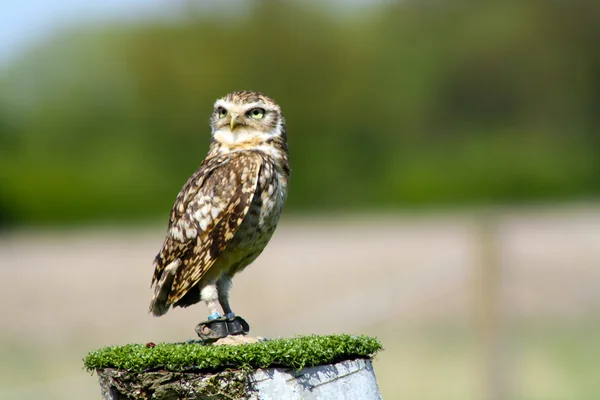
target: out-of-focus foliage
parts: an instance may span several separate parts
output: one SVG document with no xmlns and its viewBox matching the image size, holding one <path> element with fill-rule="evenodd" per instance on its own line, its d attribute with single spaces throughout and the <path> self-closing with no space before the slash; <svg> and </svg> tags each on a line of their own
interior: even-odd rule
<svg viewBox="0 0 600 400">
<path fill-rule="evenodd" d="M 165 215 L 180 187 L 204 157 L 209 141 L 208 119 L 214 99 L 236 89 L 252 89 L 266 92 L 281 104 L 287 119 L 293 172 L 288 208 L 298 210 L 385 208 L 446 204 L 505 202 L 589 196 L 600 194 L 600 3 L 594 0 L 567 2 L 545 0 L 472 2 L 411 0 L 375 5 L 361 13 L 339 13 L 332 8 L 321 10 L 313 3 L 262 1 L 249 2 L 243 11 L 193 8 L 178 20 L 114 26 L 107 29 L 82 28 L 64 33 L 11 66 L 0 80 L 0 223 L 31 223 L 130 219 Z"/>
</svg>

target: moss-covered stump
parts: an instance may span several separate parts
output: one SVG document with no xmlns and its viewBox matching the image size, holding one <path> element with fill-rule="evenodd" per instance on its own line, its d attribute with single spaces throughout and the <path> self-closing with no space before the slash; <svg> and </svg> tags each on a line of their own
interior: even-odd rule
<svg viewBox="0 0 600 400">
<path fill-rule="evenodd" d="M 163 343 L 155 345 L 131 345 L 108 347 L 90 353 L 84 360 L 85 368 L 98 373 L 103 399 L 108 400 L 187 399 L 191 400 L 210 399 L 314 399 L 318 398 L 337 399 L 380 399 L 379 392 L 370 360 L 382 346 L 376 339 L 364 336 L 334 335 L 330 336 L 308 336 L 239 345 L 212 346 L 193 341 L 182 343 Z"/>
</svg>

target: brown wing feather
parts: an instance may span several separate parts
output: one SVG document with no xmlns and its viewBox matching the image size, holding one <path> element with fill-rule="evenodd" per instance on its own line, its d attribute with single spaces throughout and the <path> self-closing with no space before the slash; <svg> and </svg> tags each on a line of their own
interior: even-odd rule
<svg viewBox="0 0 600 400">
<path fill-rule="evenodd" d="M 204 173 L 197 188 L 183 193 L 181 200 L 186 206 L 180 208 L 177 200 L 173 208 L 172 219 L 167 239 L 165 243 L 167 249 L 161 262 L 163 269 L 176 258 L 182 260 L 182 265 L 178 267 L 171 288 L 167 302 L 171 304 L 175 303 L 183 297 L 189 289 L 193 287 L 211 267 L 234 235 L 247 213 L 256 190 L 262 159 L 257 153 L 249 152 L 230 153 L 208 173 Z M 162 251 L 157 258 L 161 257 Z"/>
<path fill-rule="evenodd" d="M 226 157 L 215 158 L 205 159 L 196 172 L 190 177 L 177 196 L 171 211 L 167 236 L 159 253 L 155 258 L 154 263 L 155 269 L 152 280 L 152 285 L 158 282 L 164 270 L 170 263 L 184 255 L 193 247 L 196 242 L 196 237 L 187 237 L 183 231 L 186 227 L 191 227 L 196 224 L 187 212 L 191 201 L 195 198 L 206 180 L 216 169 L 229 161 Z"/>
</svg>

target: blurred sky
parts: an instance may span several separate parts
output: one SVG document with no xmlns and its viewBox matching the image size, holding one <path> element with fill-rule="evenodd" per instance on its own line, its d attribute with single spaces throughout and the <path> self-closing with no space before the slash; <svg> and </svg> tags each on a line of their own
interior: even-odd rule
<svg viewBox="0 0 600 400">
<path fill-rule="evenodd" d="M 89 22 L 100 22 L 117 19 L 136 19 L 152 17 L 163 15 L 166 10 L 172 10 L 183 1 L 169 0 L 114 0 L 92 1 L 70 0 L 3 0 L 0 9 L 0 67 L 4 66 L 32 45 L 41 42 L 48 36 L 64 27 Z"/>
<path fill-rule="evenodd" d="M 124 19 L 136 20 L 150 18 L 163 18 L 175 15 L 181 10 L 191 6 L 203 7 L 227 6 L 234 8 L 242 4 L 243 0 L 228 1 L 226 6 L 218 0 L 114 0 L 92 1 L 70 0 L 2 0 L 0 7 L 0 67 L 4 67 L 34 44 L 42 42 L 46 37 L 59 30 L 76 24 L 95 23 L 100 23 L 111 20 Z M 368 5 L 377 2 L 373 0 L 330 0 L 329 4 L 340 12 L 340 6 L 345 9 Z"/>
</svg>

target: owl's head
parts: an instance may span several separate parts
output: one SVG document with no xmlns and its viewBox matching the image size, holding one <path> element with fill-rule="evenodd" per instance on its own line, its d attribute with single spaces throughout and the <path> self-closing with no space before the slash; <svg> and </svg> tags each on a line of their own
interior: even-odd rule
<svg viewBox="0 0 600 400">
<path fill-rule="evenodd" d="M 213 138 L 218 142 L 228 147 L 260 145 L 265 143 L 271 139 L 279 137 L 285 140 L 285 121 L 280 107 L 269 97 L 259 92 L 247 91 L 237 91 L 228 94 L 215 102 L 214 109 L 210 121 Z"/>
</svg>

